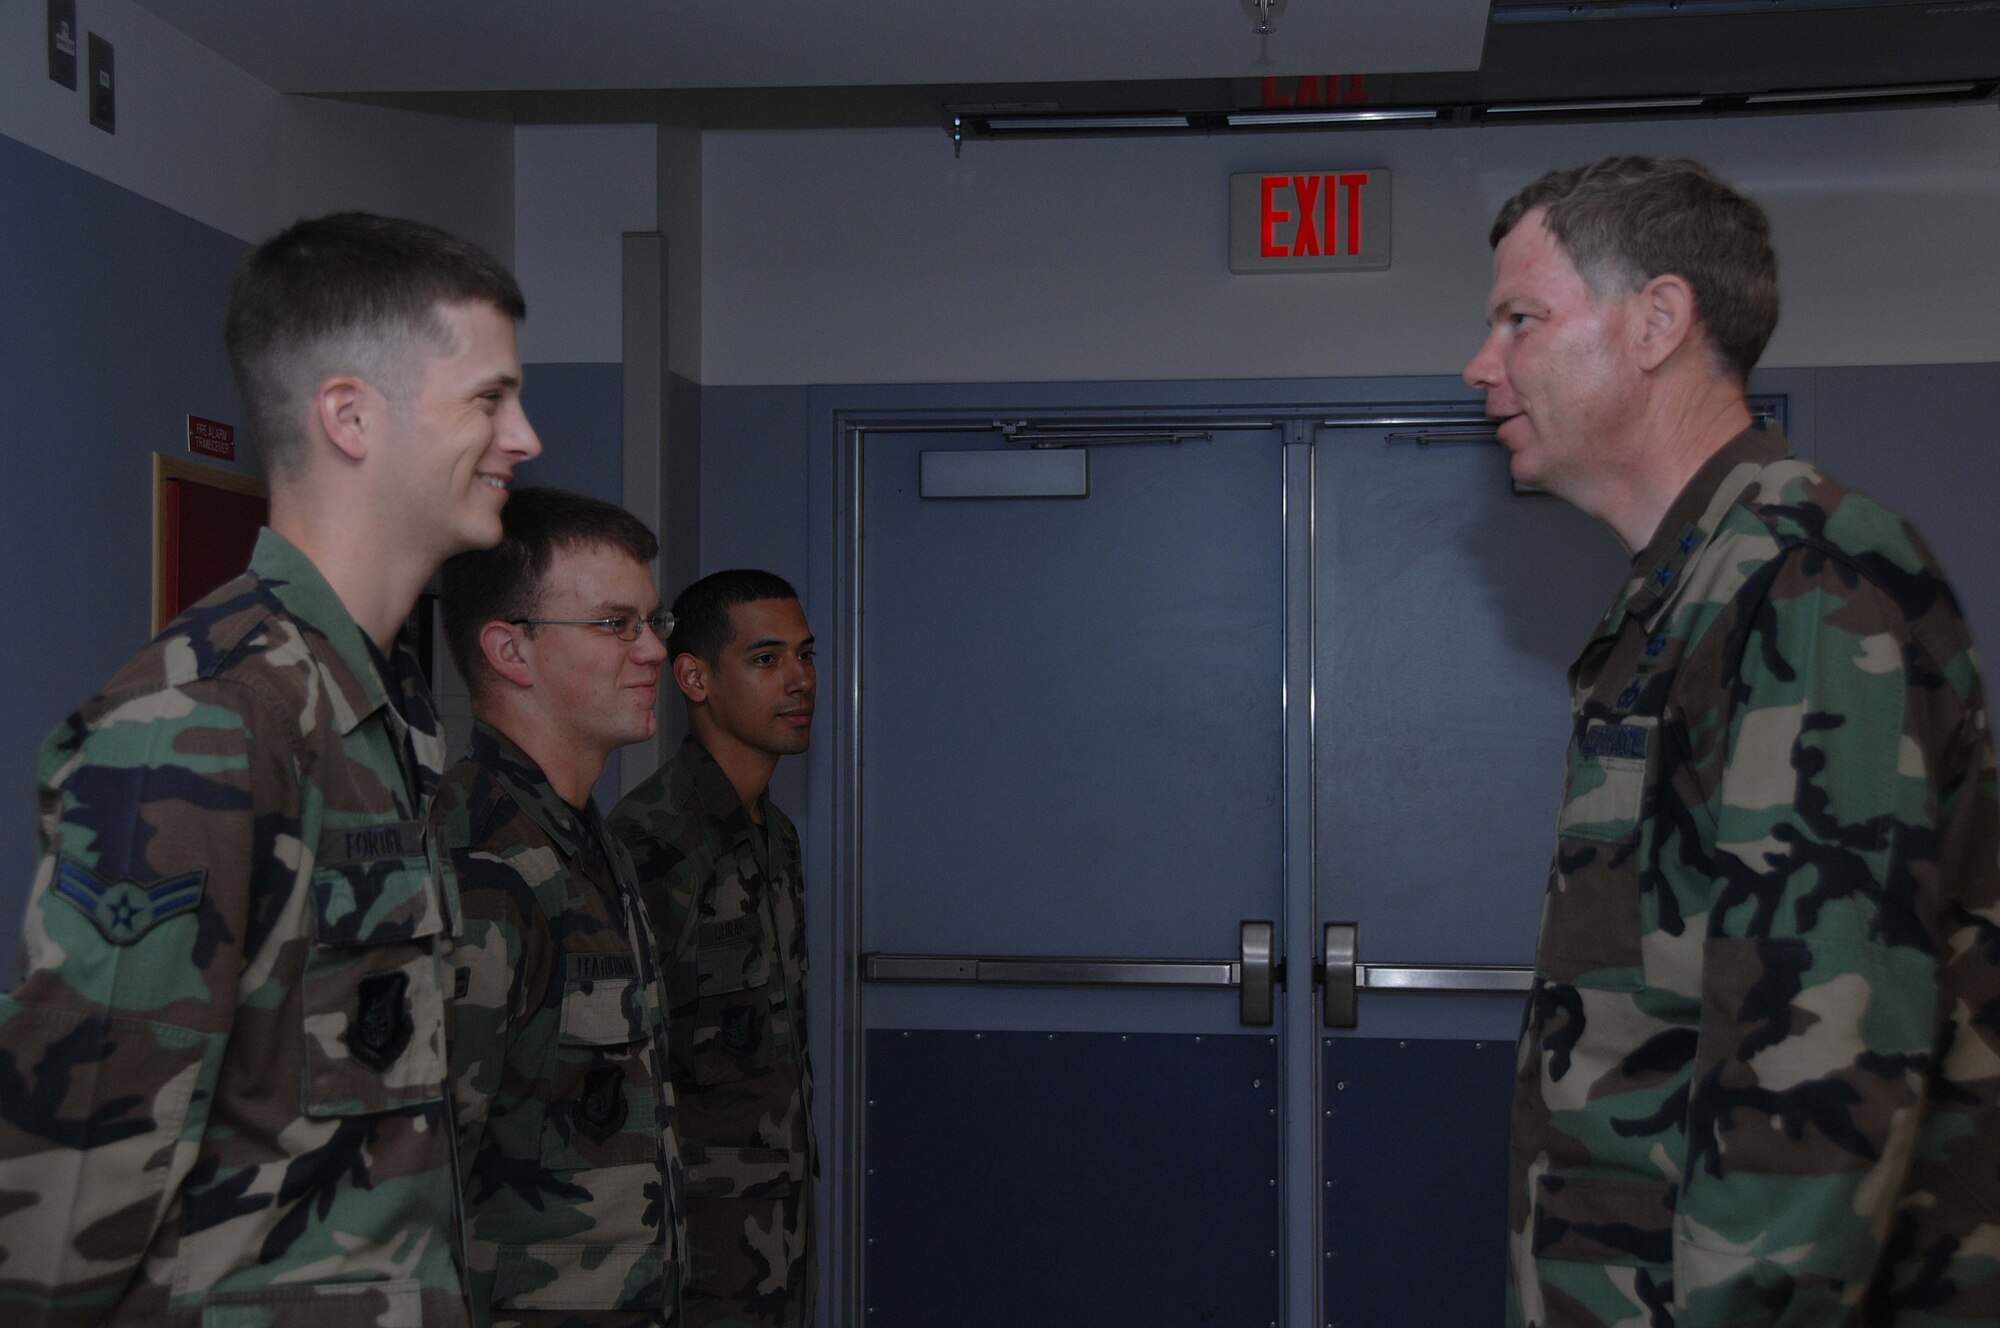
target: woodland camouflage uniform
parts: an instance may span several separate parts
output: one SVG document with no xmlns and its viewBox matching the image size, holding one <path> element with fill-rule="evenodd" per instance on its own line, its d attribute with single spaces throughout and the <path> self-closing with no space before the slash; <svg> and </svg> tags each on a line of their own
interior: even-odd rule
<svg viewBox="0 0 2000 1328">
<path fill-rule="evenodd" d="M 454 1257 L 458 1228 L 446 1090 L 444 980 L 457 903 L 422 826 L 444 753 L 429 695 L 408 651 L 384 661 L 306 556 L 267 529 L 247 571 L 186 611 L 44 744 L 40 766 L 40 863 L 25 923 L 26 980 L 0 1007 L 0 1312 L 8 1323 L 429 1326 L 464 1324 L 467 1311 Z"/>
<path fill-rule="evenodd" d="M 2000 1320 L 2000 830 L 1987 712 L 1966 627 L 1937 563 L 1903 521 L 1788 455 L 1776 429 L 1750 429 L 1712 458 L 1676 501 L 1572 672 L 1574 719 L 1568 779 L 1514 1094 L 1509 1321 L 1542 1325 L 1991 1324 Z"/>
<path fill-rule="evenodd" d="M 661 769 L 621 800 L 611 819 L 612 830 L 631 848 L 642 892 L 658 932 L 671 1016 L 670 1049 L 687 1171 L 690 1262 L 683 1300 L 685 1323 L 710 1328 L 799 1328 L 812 1322 L 814 1305 L 813 1180 L 817 1172 L 805 1020 L 806 954 L 798 836 L 789 819 L 766 798 L 762 827 L 753 822 L 722 768 L 690 737 Z"/>
<path fill-rule="evenodd" d="M 470 1238 L 472 1295 L 476 1322 L 539 1328 L 582 1323 L 599 1328 L 673 1324 L 684 1241 L 672 1093 L 666 1074 L 666 1032 L 653 941 L 624 850 L 607 833 L 593 806 L 572 808 L 556 793 L 532 758 L 499 731 L 481 722 L 475 729 L 466 758 L 450 770 L 434 810 L 442 848 L 451 854 L 466 912 L 452 1022 L 452 1060 Z"/>
</svg>

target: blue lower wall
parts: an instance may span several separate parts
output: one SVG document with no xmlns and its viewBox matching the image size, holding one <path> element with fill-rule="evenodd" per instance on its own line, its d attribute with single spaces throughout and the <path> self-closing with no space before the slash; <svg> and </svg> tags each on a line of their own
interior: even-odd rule
<svg viewBox="0 0 2000 1328">
<path fill-rule="evenodd" d="M 185 414 L 243 423 L 220 338 L 227 285 L 247 245 L 8 138 L 0 139 L 0 359 L 0 400 L 7 404 L 8 477 L 0 489 L 0 609 L 9 628 L 0 638 L 0 675 L 8 679 L 11 703 L 0 709 L 0 974 L 12 977 L 21 914 L 34 870 L 33 770 L 41 738 L 151 636 L 151 453 L 187 454 Z"/>
</svg>

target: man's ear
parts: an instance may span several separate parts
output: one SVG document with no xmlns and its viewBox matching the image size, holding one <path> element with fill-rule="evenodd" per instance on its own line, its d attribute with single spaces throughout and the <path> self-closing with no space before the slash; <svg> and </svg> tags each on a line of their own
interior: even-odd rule
<svg viewBox="0 0 2000 1328">
<path fill-rule="evenodd" d="M 378 431 L 377 418 L 382 397 L 363 380 L 353 375 L 334 375 L 322 381 L 314 393 L 313 406 L 320 429 L 339 451 L 350 460 L 358 462 L 366 458 L 373 436 Z"/>
<path fill-rule="evenodd" d="M 524 688 L 532 685 L 534 678 L 532 664 L 524 647 L 525 630 L 497 620 L 486 623 L 480 631 L 479 640 L 482 655 L 489 669 L 505 682 Z"/>
<path fill-rule="evenodd" d="M 1695 297 L 1690 284 L 1678 274 L 1664 273 L 1649 280 L 1637 295 L 1641 319 L 1639 342 L 1640 366 L 1647 371 L 1656 370 L 1694 337 L 1697 325 Z"/>
<path fill-rule="evenodd" d="M 674 657 L 671 665 L 673 676 L 683 696 L 691 703 L 700 703 L 706 701 L 708 689 L 708 665 L 698 656 L 691 653 L 683 653 Z"/>
</svg>

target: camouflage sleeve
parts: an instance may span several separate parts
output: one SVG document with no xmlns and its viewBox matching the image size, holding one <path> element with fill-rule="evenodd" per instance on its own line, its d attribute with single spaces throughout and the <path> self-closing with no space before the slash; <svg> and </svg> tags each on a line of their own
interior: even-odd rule
<svg viewBox="0 0 2000 1328">
<path fill-rule="evenodd" d="M 545 1005 L 554 942 L 546 917 L 527 881 L 501 856 L 485 849 L 453 844 L 452 857 L 461 892 L 463 933 L 454 953 L 459 973 L 452 1011 L 452 1055 L 461 1168 L 466 1186 L 475 1192 L 486 1126 L 496 1098 L 509 1080 L 509 1058 L 526 1019 Z"/>
<path fill-rule="evenodd" d="M 0 1305 L 31 1322 L 93 1322 L 124 1294 L 196 1155 L 236 1007 L 247 952 L 270 915 L 256 896 L 255 868 L 287 828 L 297 836 L 296 778 L 283 743 L 258 742 L 254 699 L 241 687 L 199 683 L 106 703 L 87 726 L 75 719 L 45 747 L 42 777 L 42 854 L 24 925 L 24 982 L 0 1002 Z"/>
<path fill-rule="evenodd" d="M 1814 553 L 1796 551 L 1773 565 L 1768 587 L 1740 630 L 1740 665 L 1722 678 L 1723 703 L 1714 716 L 1688 716 L 1695 763 L 1721 762 L 1713 802 L 1713 885 L 1707 918 L 1689 917 L 1681 937 L 1655 936 L 1653 942 L 1702 946 L 1700 1010 L 1674 1256 L 1678 1326 L 1847 1323 L 1877 1266 L 1914 1146 L 1937 1029 L 1939 982 L 1935 851 L 1945 795 L 1978 759 L 1977 711 L 1942 681 L 1889 593 Z"/>
</svg>

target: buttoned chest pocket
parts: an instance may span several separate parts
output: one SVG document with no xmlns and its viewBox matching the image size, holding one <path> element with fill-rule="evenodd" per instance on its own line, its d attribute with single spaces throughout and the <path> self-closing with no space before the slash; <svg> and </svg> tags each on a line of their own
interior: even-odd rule
<svg viewBox="0 0 2000 1328">
<path fill-rule="evenodd" d="M 1556 982 L 1580 986 L 1625 990 L 1641 983 L 1641 896 L 1646 800 L 1655 772 L 1660 741 L 1657 718 L 1627 715 L 1618 720 L 1592 720 L 1572 747 L 1559 825 L 1557 855 L 1546 900 L 1537 964 L 1545 976 Z"/>
<path fill-rule="evenodd" d="M 1572 748 L 1559 825 L 1560 835 L 1607 844 L 1619 844 L 1636 837 L 1642 819 L 1650 767 L 1657 745 L 1658 721 L 1652 717 L 1627 716 L 1618 722 L 1594 719 Z"/>
<path fill-rule="evenodd" d="M 444 1011 L 440 946 L 446 927 L 439 886 L 426 857 L 414 855 L 343 863 L 314 871 L 311 888 L 312 937 L 301 992 L 306 1050 L 305 1111 L 312 1116 L 348 1116 L 373 1114 L 442 1099 L 444 1072 Z"/>
<path fill-rule="evenodd" d="M 772 960 L 768 946 L 759 939 L 729 940 L 703 947 L 698 944 L 692 956 L 695 982 L 695 1000 L 692 1014 L 677 1023 L 689 1073 L 696 1083 L 707 1085 L 736 1082 L 769 1073 L 776 1065 L 772 1020 Z"/>
<path fill-rule="evenodd" d="M 657 1003 L 648 999 L 638 976 L 591 980 L 569 980 L 563 996 L 556 1061 L 551 1078 L 543 1160 L 556 1171 L 648 1163 L 656 1177 L 664 1126 L 660 1119 L 664 1067 L 657 1063 L 655 1048 L 661 1024 Z"/>
</svg>

